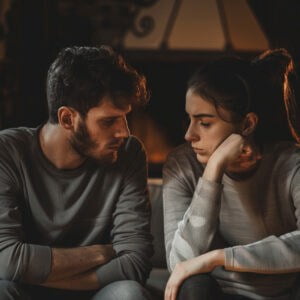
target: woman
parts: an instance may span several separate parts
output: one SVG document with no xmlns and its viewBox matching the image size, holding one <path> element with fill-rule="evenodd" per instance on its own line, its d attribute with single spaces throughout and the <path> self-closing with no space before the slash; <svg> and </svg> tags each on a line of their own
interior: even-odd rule
<svg viewBox="0 0 300 300">
<path fill-rule="evenodd" d="M 164 168 L 164 209 L 165 237 L 168 267 L 172 272 L 165 291 L 165 300 L 188 299 L 293 299 L 297 286 L 296 279 L 300 271 L 300 150 L 293 142 L 279 142 L 280 135 L 286 136 L 284 129 L 284 122 L 289 125 L 292 134 L 299 143 L 299 123 L 296 119 L 297 113 L 293 94 L 290 86 L 294 79 L 293 62 L 289 54 L 283 48 L 266 52 L 251 62 L 244 61 L 237 58 L 226 58 L 210 63 L 195 73 L 189 82 L 186 97 L 186 111 L 190 119 L 190 124 L 185 136 L 188 143 L 180 146 L 170 154 Z"/>
</svg>

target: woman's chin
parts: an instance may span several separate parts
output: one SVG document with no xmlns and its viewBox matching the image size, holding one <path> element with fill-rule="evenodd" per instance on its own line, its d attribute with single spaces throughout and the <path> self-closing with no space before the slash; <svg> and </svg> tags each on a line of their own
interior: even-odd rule
<svg viewBox="0 0 300 300">
<path fill-rule="evenodd" d="M 209 157 L 205 156 L 206 155 L 196 154 L 197 159 L 200 163 L 205 164 L 207 164 L 208 160 Z"/>
</svg>

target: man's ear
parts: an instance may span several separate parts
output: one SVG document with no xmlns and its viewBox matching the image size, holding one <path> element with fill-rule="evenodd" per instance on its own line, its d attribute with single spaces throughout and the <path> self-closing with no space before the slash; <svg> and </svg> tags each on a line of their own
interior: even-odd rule
<svg viewBox="0 0 300 300">
<path fill-rule="evenodd" d="M 58 121 L 61 126 L 66 129 L 73 129 L 75 121 L 76 113 L 74 110 L 69 107 L 65 106 L 63 106 L 58 109 Z"/>
<path fill-rule="evenodd" d="M 252 134 L 255 130 L 258 123 L 258 117 L 255 113 L 251 112 L 247 114 L 243 122 L 242 135 L 244 136 L 248 136 Z"/>
</svg>

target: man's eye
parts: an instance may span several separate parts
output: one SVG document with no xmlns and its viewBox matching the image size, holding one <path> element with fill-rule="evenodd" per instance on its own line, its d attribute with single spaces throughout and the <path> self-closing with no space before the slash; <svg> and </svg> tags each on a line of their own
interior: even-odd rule
<svg viewBox="0 0 300 300">
<path fill-rule="evenodd" d="M 116 119 L 109 119 L 105 120 L 101 120 L 103 121 L 101 122 L 103 125 L 108 127 L 109 126 L 113 125 L 115 120 Z"/>
</svg>

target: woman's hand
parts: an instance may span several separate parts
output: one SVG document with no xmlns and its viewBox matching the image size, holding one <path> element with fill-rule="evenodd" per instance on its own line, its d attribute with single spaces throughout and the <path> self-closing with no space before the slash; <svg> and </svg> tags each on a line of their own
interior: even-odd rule
<svg viewBox="0 0 300 300">
<path fill-rule="evenodd" d="M 176 300 L 177 295 L 180 287 L 184 280 L 193 275 L 203 273 L 208 273 L 212 271 L 216 266 L 224 265 L 225 258 L 224 249 L 214 250 L 206 253 L 197 257 L 178 263 L 175 267 L 167 283 L 165 291 L 165 300 Z"/>
<path fill-rule="evenodd" d="M 203 177 L 208 180 L 213 181 L 220 182 L 223 175 L 225 171 L 239 173 L 245 172 L 251 170 L 256 164 L 259 159 L 261 159 L 261 155 L 245 138 L 238 134 L 232 134 L 224 140 L 216 149 L 210 157 L 204 172 Z"/>
</svg>

